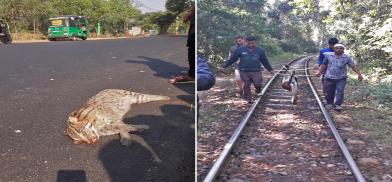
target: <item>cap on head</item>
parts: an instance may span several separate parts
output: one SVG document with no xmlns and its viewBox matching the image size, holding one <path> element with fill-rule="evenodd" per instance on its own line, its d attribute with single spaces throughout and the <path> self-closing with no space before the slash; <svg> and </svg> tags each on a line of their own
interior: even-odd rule
<svg viewBox="0 0 392 182">
<path fill-rule="evenodd" d="M 247 36 L 246 39 L 246 41 L 256 41 L 256 37 L 252 36 Z"/>
<path fill-rule="evenodd" d="M 331 38 L 328 40 L 328 44 L 336 44 L 340 41 L 336 38 Z"/>
<path fill-rule="evenodd" d="M 345 48 L 344 44 L 338 43 L 339 44 L 335 44 L 334 47 L 334 48 L 339 47 L 345 49 Z"/>
</svg>

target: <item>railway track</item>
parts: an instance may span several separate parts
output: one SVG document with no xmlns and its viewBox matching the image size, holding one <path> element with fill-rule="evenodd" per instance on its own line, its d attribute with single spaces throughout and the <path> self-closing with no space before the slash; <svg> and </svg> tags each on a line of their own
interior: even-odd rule
<svg viewBox="0 0 392 182">
<path fill-rule="evenodd" d="M 284 74 L 275 74 L 265 86 L 262 91 L 261 95 L 251 107 L 236 129 L 206 177 L 203 181 L 286 181 L 365 181 L 361 173 L 352 158 L 328 114 L 317 95 L 309 77 L 299 77 L 298 82 L 301 97 L 296 105 L 291 104 L 291 93 L 281 88 L 280 77 Z M 296 75 L 308 75 L 307 63 L 312 58 L 308 56 L 290 62 L 291 67 L 296 68 Z"/>
</svg>

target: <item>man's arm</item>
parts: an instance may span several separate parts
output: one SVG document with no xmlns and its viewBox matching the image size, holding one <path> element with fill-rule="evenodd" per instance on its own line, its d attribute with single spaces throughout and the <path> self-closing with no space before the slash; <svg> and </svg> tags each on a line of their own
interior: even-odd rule
<svg viewBox="0 0 392 182">
<path fill-rule="evenodd" d="M 359 68 L 355 62 L 350 58 L 352 57 L 349 57 L 348 62 L 349 63 L 347 63 L 349 67 L 351 67 L 354 72 L 358 75 L 358 79 L 360 82 L 363 78 L 362 74 L 360 72 Z"/>
<path fill-rule="evenodd" d="M 208 66 L 207 62 L 203 59 L 199 57 L 198 56 L 197 69 L 197 91 L 201 91 L 210 89 L 215 83 L 215 78 L 214 76 L 209 69 Z"/>
<path fill-rule="evenodd" d="M 322 50 L 320 50 L 319 55 L 319 57 L 317 61 L 317 64 L 321 65 L 323 62 L 325 56 L 324 55 Z"/>
<path fill-rule="evenodd" d="M 241 54 L 241 50 L 240 52 L 238 48 L 234 53 L 235 54 L 230 55 L 230 58 L 227 60 L 225 62 L 223 66 L 223 68 L 227 68 L 231 65 L 237 61 L 238 61 L 239 58 Z"/>
<path fill-rule="evenodd" d="M 362 81 L 363 79 L 362 73 L 361 75 L 359 68 L 357 67 L 359 66 L 356 66 L 351 69 L 356 73 L 357 73 L 358 77 L 357 77 L 359 81 Z"/>
<path fill-rule="evenodd" d="M 328 60 L 326 56 L 323 56 L 323 60 L 321 64 L 320 63 L 319 71 L 315 74 L 318 76 L 319 76 L 323 73 L 324 73 L 325 70 L 328 64 Z"/>
<path fill-rule="evenodd" d="M 318 76 L 322 75 L 320 74 L 323 73 L 326 67 L 326 64 L 321 64 L 317 73 L 315 74 Z"/>
<path fill-rule="evenodd" d="M 265 54 L 264 50 L 261 50 L 260 60 L 261 62 L 268 71 L 271 72 L 273 71 L 273 69 L 268 60 L 268 59 Z"/>
</svg>

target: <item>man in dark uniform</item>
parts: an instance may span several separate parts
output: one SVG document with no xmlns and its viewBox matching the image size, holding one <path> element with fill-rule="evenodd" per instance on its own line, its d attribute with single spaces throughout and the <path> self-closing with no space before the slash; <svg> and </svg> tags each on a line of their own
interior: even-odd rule
<svg viewBox="0 0 392 182">
<path fill-rule="evenodd" d="M 270 64 L 265 54 L 264 49 L 256 46 L 256 38 L 253 36 L 248 36 L 246 39 L 246 46 L 239 47 L 230 57 L 224 64 L 223 68 L 227 68 L 234 63 L 239 59 L 239 67 L 241 80 L 244 82 L 243 93 L 243 98 L 248 101 L 249 104 L 253 102 L 251 95 L 251 84 L 253 83 L 256 89 L 256 94 L 261 92 L 262 83 L 261 64 L 273 75 L 273 69 Z"/>
</svg>

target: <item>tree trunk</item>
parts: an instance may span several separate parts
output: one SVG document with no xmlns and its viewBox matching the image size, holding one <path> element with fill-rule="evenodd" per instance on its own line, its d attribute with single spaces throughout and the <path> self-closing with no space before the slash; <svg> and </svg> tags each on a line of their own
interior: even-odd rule
<svg viewBox="0 0 392 182">
<path fill-rule="evenodd" d="M 128 25 L 128 21 L 129 21 L 127 17 L 124 23 L 124 33 L 125 37 L 128 37 L 129 36 Z"/>
<path fill-rule="evenodd" d="M 33 25 L 34 37 L 36 33 L 36 20 L 34 16 L 33 23 Z"/>
</svg>

